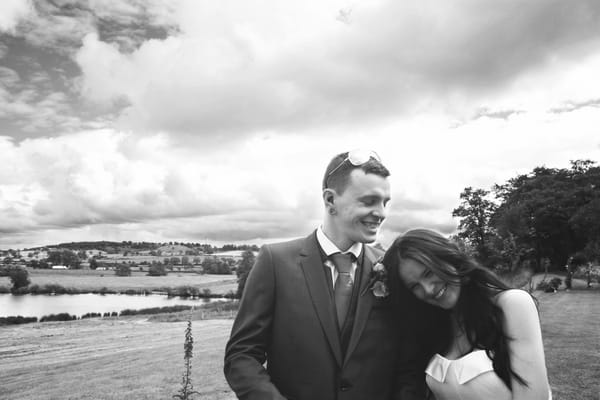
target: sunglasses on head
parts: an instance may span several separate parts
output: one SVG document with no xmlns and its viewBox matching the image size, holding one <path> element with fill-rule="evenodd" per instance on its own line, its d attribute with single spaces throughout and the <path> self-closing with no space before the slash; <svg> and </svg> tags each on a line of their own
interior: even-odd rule
<svg viewBox="0 0 600 400">
<path fill-rule="evenodd" d="M 381 160 L 377 153 L 371 150 L 360 149 L 356 149 L 348 152 L 348 154 L 336 167 L 331 170 L 327 176 L 326 183 L 330 177 L 348 160 L 353 166 L 357 167 L 365 164 L 372 158 L 381 163 Z"/>
</svg>

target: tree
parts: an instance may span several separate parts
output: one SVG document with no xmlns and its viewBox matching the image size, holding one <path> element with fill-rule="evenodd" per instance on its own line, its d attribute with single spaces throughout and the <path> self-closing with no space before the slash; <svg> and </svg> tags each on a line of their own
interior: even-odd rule
<svg viewBox="0 0 600 400">
<path fill-rule="evenodd" d="M 90 269 L 95 270 L 98 268 L 98 263 L 95 257 L 91 258 L 89 263 Z"/>
<path fill-rule="evenodd" d="M 256 259 L 253 251 L 247 250 L 242 253 L 242 259 L 239 264 L 237 269 L 238 285 L 236 296 L 240 298 L 243 292 L 248 275 L 255 262 Z"/>
<path fill-rule="evenodd" d="M 534 168 L 531 173 L 518 176 L 501 185 L 495 185 L 494 190 L 500 203 L 491 219 L 491 224 L 504 245 L 504 251 L 510 249 L 518 263 L 530 263 L 540 271 L 545 267 L 552 268 L 563 268 L 570 256 L 584 250 L 590 255 L 594 254 L 595 243 L 600 243 L 600 229 L 597 222 L 600 218 L 600 168 L 592 166 L 594 163 L 588 160 L 571 161 L 571 169 L 557 169 L 542 167 Z M 549 259 L 550 265 L 543 263 L 543 259 Z"/>
<path fill-rule="evenodd" d="M 49 253 L 47 261 L 53 265 L 64 265 L 71 268 L 76 269 L 80 268 L 81 261 L 75 252 L 68 250 L 64 250 L 60 251 L 53 251 Z"/>
<path fill-rule="evenodd" d="M 211 274 L 231 274 L 232 271 L 230 263 L 228 261 L 221 258 L 213 257 L 205 257 L 201 264 L 204 273 Z"/>
<path fill-rule="evenodd" d="M 150 266 L 148 270 L 148 274 L 146 275 L 153 276 L 166 276 L 167 272 L 166 267 L 162 264 L 155 263 Z"/>
<path fill-rule="evenodd" d="M 19 289 L 23 287 L 27 287 L 31 283 L 29 278 L 29 274 L 27 270 L 23 268 L 18 267 L 16 268 L 10 268 L 8 272 L 8 276 L 12 283 L 11 292 L 15 292 Z"/>
<path fill-rule="evenodd" d="M 460 194 L 461 204 L 457 208 L 453 210 L 452 216 L 461 218 L 458 227 L 459 231 L 458 236 L 466 241 L 474 249 L 479 260 L 484 263 L 488 263 L 491 253 L 491 247 L 490 242 L 493 237 L 493 233 L 490 227 L 490 219 L 496 208 L 496 204 L 488 199 L 490 192 L 482 189 L 475 189 L 468 187 Z"/>
<path fill-rule="evenodd" d="M 42 268 L 41 265 L 40 261 L 34 259 L 34 260 L 29 261 L 27 264 L 28 267 L 35 269 Z"/>
<path fill-rule="evenodd" d="M 131 276 L 131 268 L 129 265 L 125 264 L 120 264 L 116 267 L 115 271 L 115 275 L 120 276 Z"/>
</svg>

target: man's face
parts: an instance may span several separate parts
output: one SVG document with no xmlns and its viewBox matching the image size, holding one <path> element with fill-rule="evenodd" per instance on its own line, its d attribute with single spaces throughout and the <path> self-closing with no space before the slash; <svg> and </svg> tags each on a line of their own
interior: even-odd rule
<svg viewBox="0 0 600 400">
<path fill-rule="evenodd" d="M 343 247 L 350 247 L 354 242 L 370 243 L 375 241 L 378 230 L 387 213 L 386 206 L 390 199 L 390 188 L 389 181 L 385 178 L 375 174 L 366 174 L 360 169 L 355 169 L 351 172 L 348 185 L 342 194 L 335 193 L 334 202 L 334 207 L 336 211 L 333 221 L 337 245 Z"/>
</svg>

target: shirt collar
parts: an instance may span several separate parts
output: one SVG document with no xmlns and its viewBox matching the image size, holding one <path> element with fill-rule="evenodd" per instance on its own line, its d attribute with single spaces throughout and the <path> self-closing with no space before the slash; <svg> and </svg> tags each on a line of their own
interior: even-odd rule
<svg viewBox="0 0 600 400">
<path fill-rule="evenodd" d="M 354 243 L 347 251 L 341 251 L 325 234 L 322 229 L 322 226 L 319 226 L 316 233 L 318 243 L 327 256 L 328 257 L 335 253 L 339 252 L 344 254 L 351 253 L 358 259 L 361 253 L 363 244 L 359 242 Z"/>
</svg>

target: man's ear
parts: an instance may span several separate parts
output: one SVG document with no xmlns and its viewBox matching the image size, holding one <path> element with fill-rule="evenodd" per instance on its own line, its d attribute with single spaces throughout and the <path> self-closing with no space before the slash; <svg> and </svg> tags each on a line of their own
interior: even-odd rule
<svg viewBox="0 0 600 400">
<path fill-rule="evenodd" d="M 324 205 L 327 207 L 334 207 L 335 198 L 337 194 L 334 189 L 328 188 L 327 188 L 323 190 L 323 197 Z"/>
</svg>

